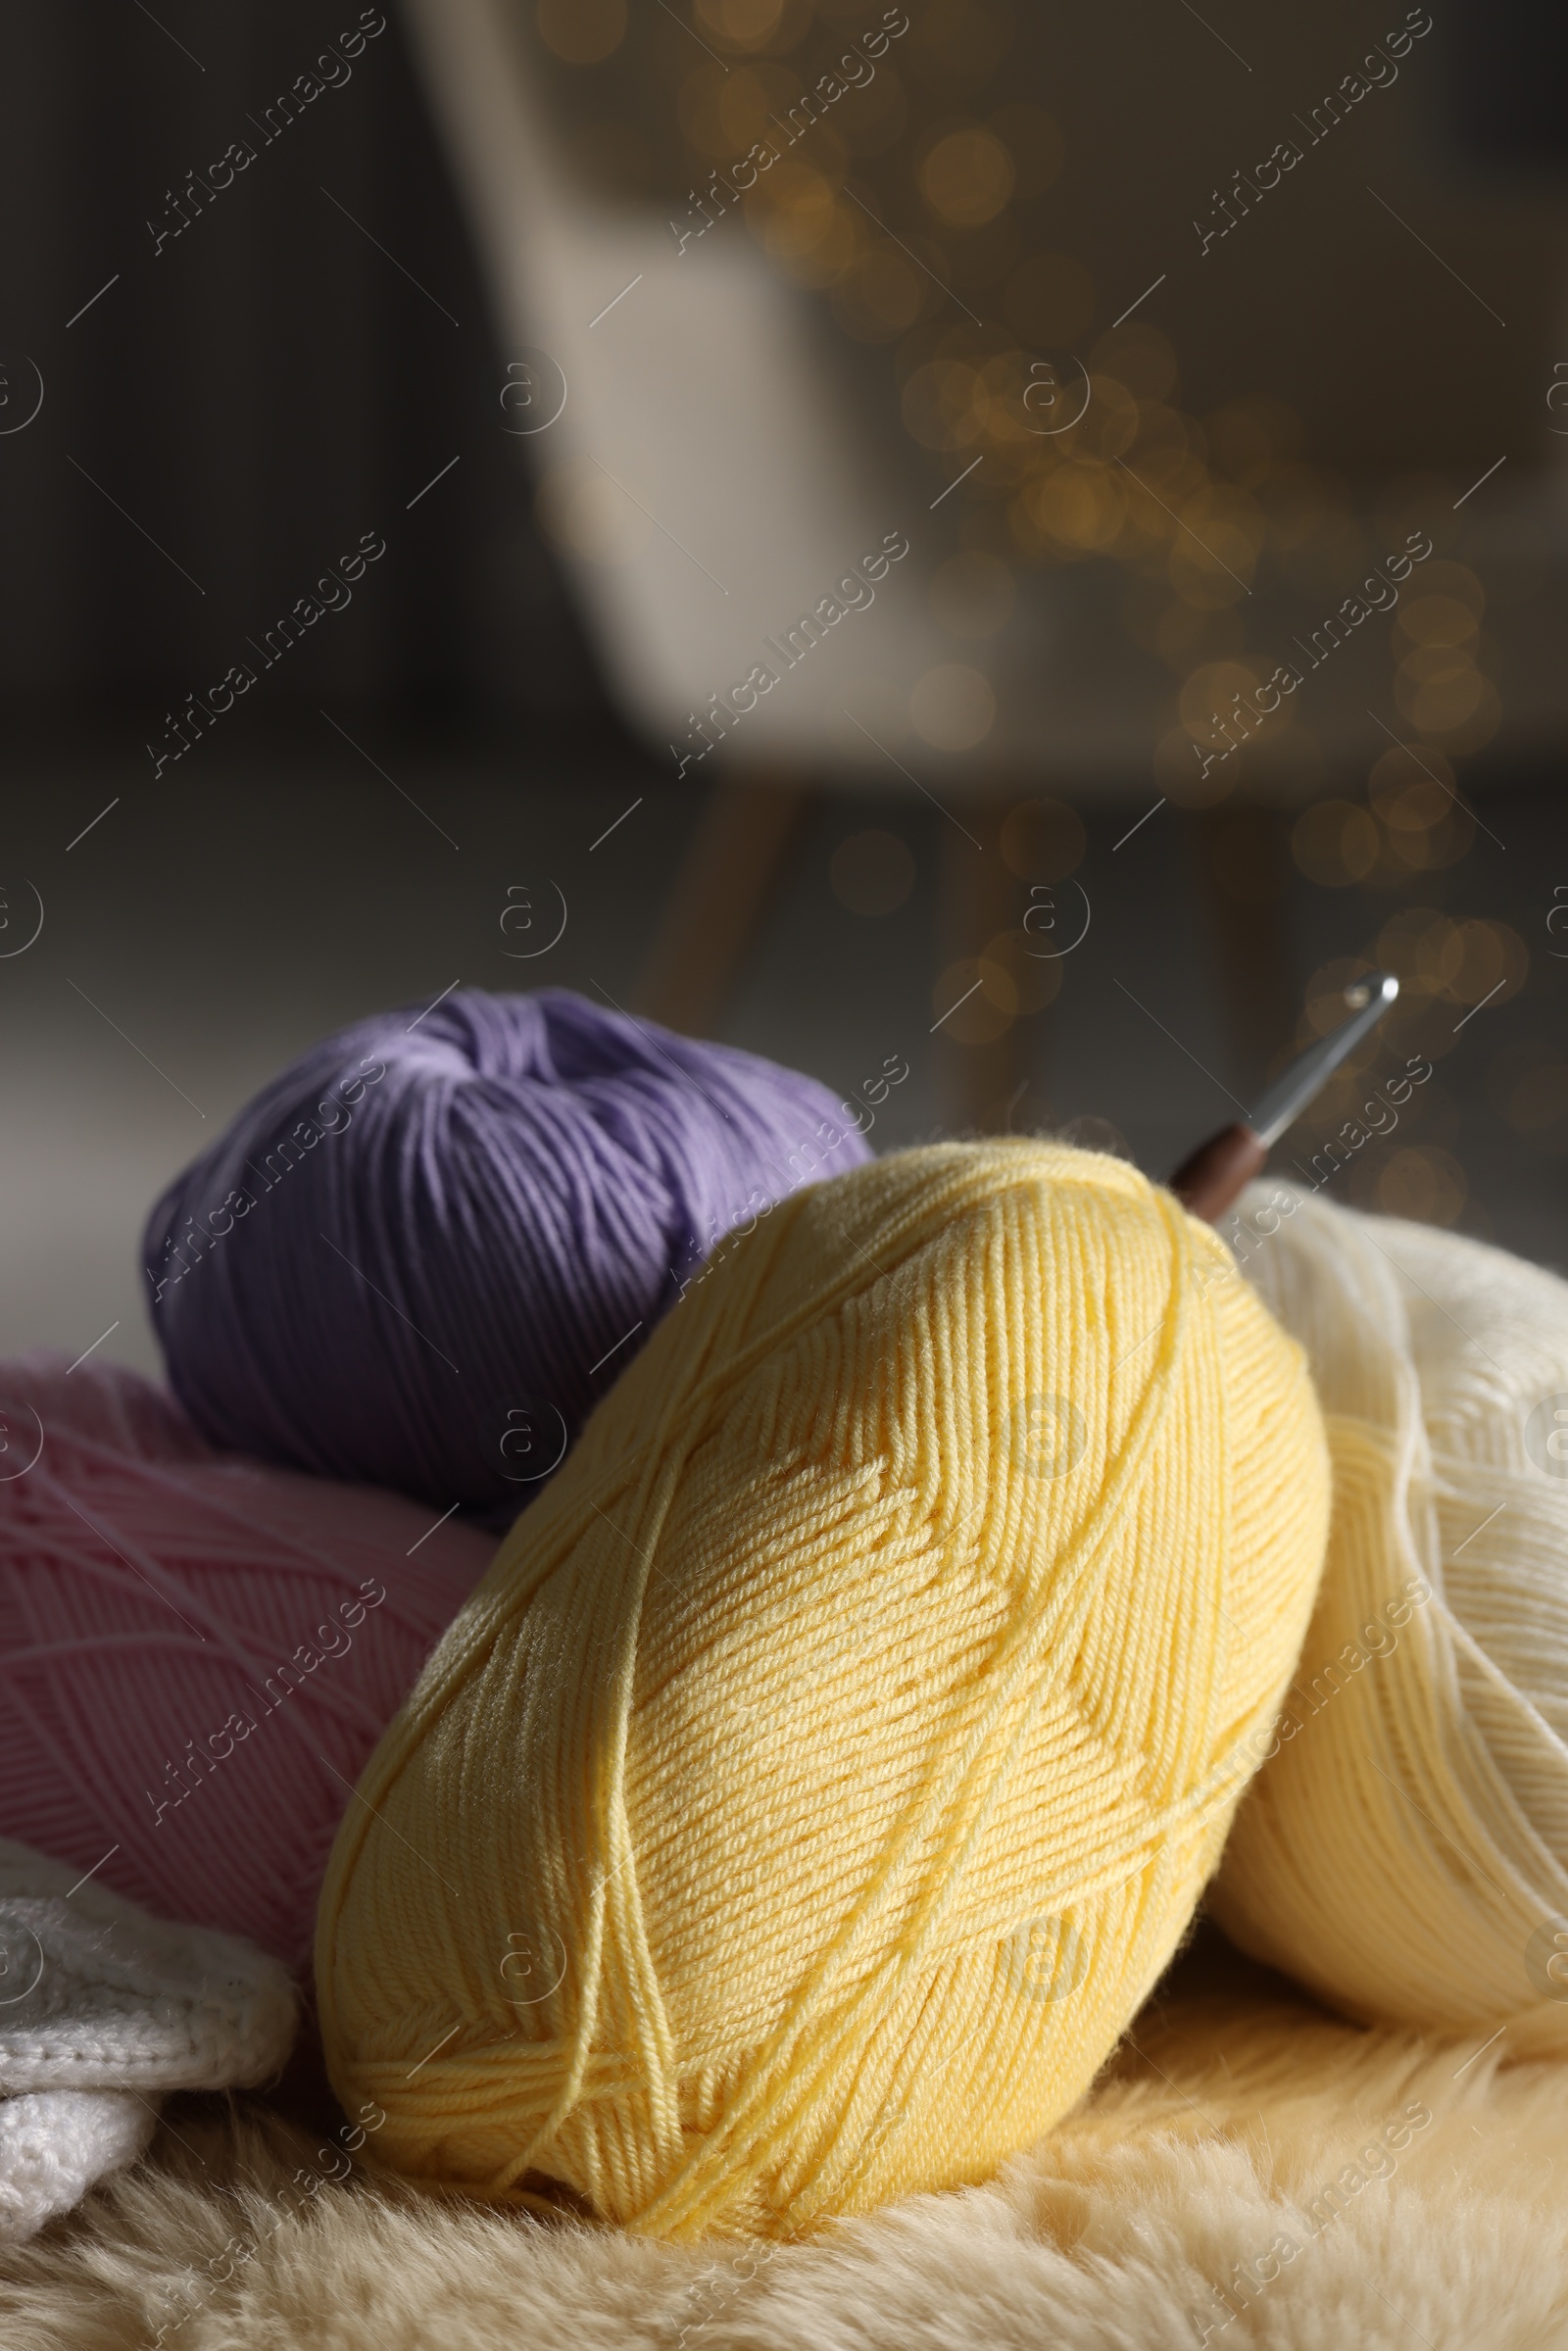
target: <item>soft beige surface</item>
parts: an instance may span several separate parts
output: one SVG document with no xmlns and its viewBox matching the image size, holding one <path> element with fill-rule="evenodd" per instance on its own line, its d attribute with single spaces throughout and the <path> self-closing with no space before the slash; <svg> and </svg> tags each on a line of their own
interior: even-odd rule
<svg viewBox="0 0 1568 2351">
<path fill-rule="evenodd" d="M 1175 2351 L 1204 2339 L 1233 2351 L 1555 2351 L 1568 2345 L 1568 2073 L 1553 2063 L 1498 2064 L 1507 2051 L 1366 2033 L 1324 2018 L 1204 1938 L 1086 2107 L 990 2187 L 914 2201 L 799 2247 L 677 2249 L 567 2223 L 503 2216 L 356 2180 L 320 2187 L 296 2218 L 281 2217 L 291 2176 L 324 2177 L 329 2140 L 251 2102 L 176 2101 L 150 2157 L 0 2269 L 0 2342 L 12 2351 L 144 2351 L 159 2335 L 180 2351 Z M 1279 2275 L 1220 2303 L 1237 2263 Z M 1406 2105 L 1431 2112 L 1396 2152 L 1387 2142 Z"/>
</svg>

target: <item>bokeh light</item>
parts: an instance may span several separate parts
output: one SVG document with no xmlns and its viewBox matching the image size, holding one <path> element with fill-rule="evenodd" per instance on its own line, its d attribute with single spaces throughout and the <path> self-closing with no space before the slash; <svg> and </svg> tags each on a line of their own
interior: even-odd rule
<svg viewBox="0 0 1568 2351">
<path fill-rule="evenodd" d="M 540 36 L 554 56 L 565 63 L 581 66 L 597 64 L 611 56 L 621 44 L 628 26 L 625 0 L 538 0 L 536 20 Z"/>
<path fill-rule="evenodd" d="M 1389 873 L 1397 882 L 1415 873 L 1454 864 L 1467 854 L 1475 836 L 1475 820 L 1457 797 L 1453 768 L 1441 752 L 1428 745 L 1418 755 L 1403 747 L 1392 747 L 1375 761 L 1368 779 L 1368 802 L 1385 829 L 1384 852 Z"/>
<path fill-rule="evenodd" d="M 1006 203 L 1014 185 L 1014 168 L 1010 152 L 995 132 L 973 124 L 953 130 L 939 137 L 927 151 L 919 167 L 918 181 L 926 203 L 942 221 L 964 227 L 975 227 L 992 220 Z"/>
<path fill-rule="evenodd" d="M 1342 799 L 1328 799 L 1306 808 L 1296 821 L 1291 838 L 1292 856 L 1305 878 L 1324 887 L 1345 887 L 1363 881 L 1372 870 L 1378 858 L 1380 844 L 1377 824 L 1368 810 Z"/>
<path fill-rule="evenodd" d="M 1027 1015 L 1044 1009 L 1056 998 L 1062 985 L 1063 957 L 1058 954 L 1041 954 L 1040 933 L 1026 934 L 1021 925 L 991 937 L 979 962 L 997 1004 L 1010 1000 L 1014 1012 Z"/>
<path fill-rule="evenodd" d="M 978 1046 L 993 1043 L 1008 1030 L 1019 1008 L 1018 989 L 1010 973 L 999 962 L 988 956 L 958 958 L 946 966 L 933 985 L 931 1000 L 935 1033 L 957 1045 Z"/>
<path fill-rule="evenodd" d="M 830 886 L 841 904 L 852 913 L 866 918 L 884 917 L 905 904 L 913 890 L 916 870 L 913 855 L 903 839 L 882 829 L 866 828 L 845 837 L 834 852 L 829 868 Z"/>
<path fill-rule="evenodd" d="M 931 668 L 917 683 L 910 698 L 910 716 L 917 732 L 936 750 L 959 753 L 974 748 L 990 731 L 996 715 L 996 699 L 989 681 L 977 670 L 964 664 L 944 663 Z"/>
<path fill-rule="evenodd" d="M 786 18 L 793 18 L 794 37 L 798 39 L 810 20 L 810 10 L 789 9 L 786 0 L 695 0 L 696 15 L 703 31 L 728 48 L 745 51 L 782 45 L 779 36 L 786 29 Z M 580 5 L 582 0 L 571 0 L 571 5 Z"/>
<path fill-rule="evenodd" d="M 1376 1186 L 1377 1204 L 1388 1214 L 1422 1223 L 1450 1226 L 1456 1222 L 1467 1200 L 1468 1183 L 1462 1164 L 1449 1152 L 1436 1146 L 1418 1145 L 1396 1149 L 1378 1170 Z"/>
</svg>

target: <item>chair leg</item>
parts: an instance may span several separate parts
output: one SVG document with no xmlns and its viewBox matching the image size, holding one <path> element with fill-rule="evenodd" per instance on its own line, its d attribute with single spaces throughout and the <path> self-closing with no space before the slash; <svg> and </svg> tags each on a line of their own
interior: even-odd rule
<svg viewBox="0 0 1568 2351">
<path fill-rule="evenodd" d="M 938 1098 L 946 1123 L 957 1132 L 1026 1131 L 1044 1115 L 1044 1101 L 1030 1083 L 1036 1065 L 1038 1029 L 1029 1013 L 1007 1016 L 982 991 L 936 1029 Z M 943 973 L 960 967 L 951 985 L 956 1000 L 966 983 L 961 967 L 979 957 L 993 939 L 1017 927 L 1026 891 L 1002 858 L 1000 847 L 1001 824 L 1020 795 L 1016 791 L 1004 798 L 964 799 L 962 831 L 952 825 L 943 827 L 939 952 Z"/>
<path fill-rule="evenodd" d="M 1292 868 L 1286 846 L 1287 813 L 1263 803 L 1225 804 L 1198 817 L 1200 861 L 1206 888 L 1209 926 L 1215 946 L 1222 996 L 1238 1063 L 1255 1085 L 1261 1082 L 1271 1061 L 1292 1045 L 1300 1009 L 1300 987 L 1291 952 L 1288 917 Z"/>
<path fill-rule="evenodd" d="M 664 906 L 634 999 L 644 1015 L 682 1033 L 705 1036 L 714 1029 L 782 874 L 788 848 L 813 796 L 808 789 L 764 779 L 723 779 L 712 785 Z"/>
</svg>

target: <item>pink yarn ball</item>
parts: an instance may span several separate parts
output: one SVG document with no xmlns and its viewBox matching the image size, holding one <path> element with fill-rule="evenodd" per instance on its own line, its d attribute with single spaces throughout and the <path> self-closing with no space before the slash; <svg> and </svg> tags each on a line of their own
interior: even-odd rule
<svg viewBox="0 0 1568 2351">
<path fill-rule="evenodd" d="M 494 1540 L 387 1492 L 333 1483 L 213 1451 L 168 1394 L 124 1367 L 40 1356 L 0 1365 L 0 1832 L 94 1876 L 162 1916 L 246 1935 L 301 1973 L 308 1968 L 316 1900 L 334 1834 L 366 1759 L 495 1549 Z"/>
</svg>

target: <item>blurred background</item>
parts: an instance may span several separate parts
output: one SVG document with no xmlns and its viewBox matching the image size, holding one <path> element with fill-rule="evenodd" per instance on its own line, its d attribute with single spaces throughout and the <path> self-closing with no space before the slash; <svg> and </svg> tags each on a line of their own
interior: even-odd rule
<svg viewBox="0 0 1568 2351">
<path fill-rule="evenodd" d="M 30 9 L 5 5 L 0 419 L 5 780 L 0 807 L 0 1341 L 152 1361 L 134 1243 L 154 1194 L 283 1058 L 333 1025 L 455 987 L 566 986 L 799 1063 L 848 1091 L 902 1058 L 873 1139 L 1064 1127 L 1163 1174 L 1342 1008 L 1346 984 L 1379 964 L 1401 977 L 1398 1011 L 1274 1155 L 1345 1200 L 1467 1229 L 1560 1264 L 1568 1151 L 1568 214 L 1562 17 L 1519 4 L 1259 12 L 1175 1 L 1090 13 L 963 0 L 407 0 L 401 10 L 308 4 Z M 1433 1073 L 1376 1136 L 1357 1112 L 1413 1055 Z"/>
</svg>

